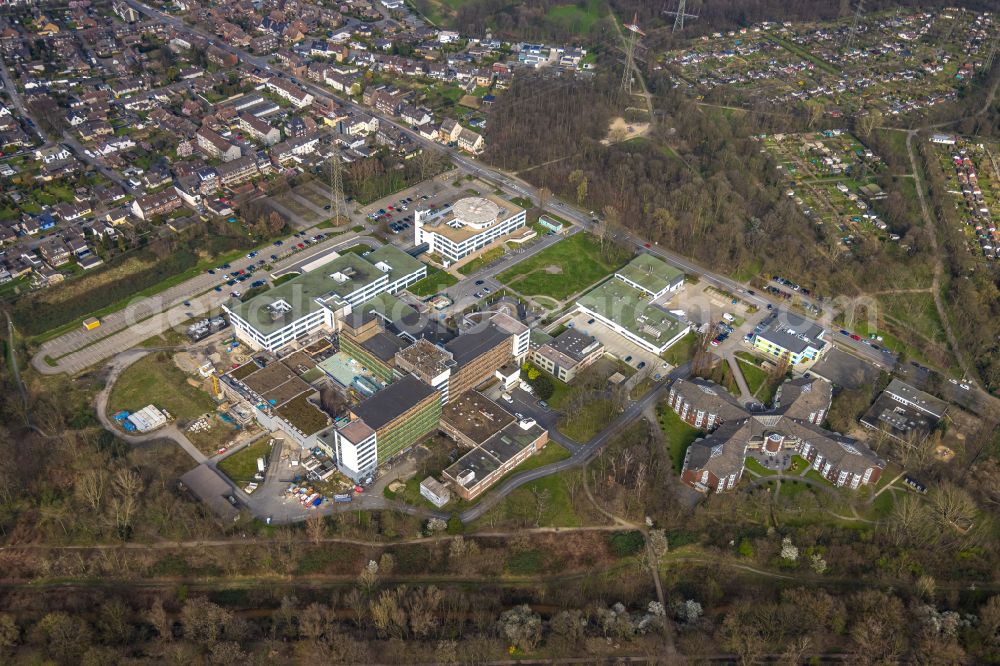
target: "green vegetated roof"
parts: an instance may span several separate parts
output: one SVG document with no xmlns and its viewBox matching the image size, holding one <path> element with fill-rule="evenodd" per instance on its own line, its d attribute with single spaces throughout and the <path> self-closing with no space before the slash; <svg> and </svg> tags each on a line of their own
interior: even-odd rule
<svg viewBox="0 0 1000 666">
<path fill-rule="evenodd" d="M 336 297 L 342 298 L 374 282 L 386 274 L 374 264 L 382 261 L 392 267 L 388 274 L 390 281 L 414 272 L 422 266 L 420 262 L 394 246 L 384 246 L 362 257 L 354 253 L 346 253 L 315 269 L 280 285 L 244 303 L 230 305 L 232 312 L 248 322 L 265 335 L 273 332 L 302 317 L 314 312 L 323 306 L 317 300 L 327 301 Z M 280 316 L 275 316 L 272 305 L 282 300 L 291 308 Z M 336 273 L 349 274 L 348 280 L 342 282 L 331 277 Z"/>
<path fill-rule="evenodd" d="M 661 260 L 647 253 L 642 253 L 633 258 L 628 264 L 617 271 L 617 273 L 637 284 L 642 286 L 651 292 L 658 293 L 679 278 L 683 276 L 683 272 Z"/>
<path fill-rule="evenodd" d="M 683 326 L 675 316 L 660 308 L 649 304 L 646 295 L 622 281 L 612 277 L 580 298 L 578 304 L 618 324 L 629 331 L 654 345 L 661 345 L 678 334 Z"/>
</svg>

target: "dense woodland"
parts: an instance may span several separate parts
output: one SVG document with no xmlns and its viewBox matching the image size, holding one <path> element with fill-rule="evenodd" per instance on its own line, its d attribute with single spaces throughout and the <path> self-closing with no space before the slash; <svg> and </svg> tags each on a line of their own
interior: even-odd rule
<svg viewBox="0 0 1000 666">
<path fill-rule="evenodd" d="M 284 529 L 246 521 L 222 528 L 176 487 L 176 478 L 191 462 L 168 442 L 132 450 L 96 427 L 88 405 L 103 379 L 98 373 L 54 386 L 29 378 L 27 397 L 33 428 L 25 428 L 21 399 L 3 367 L 1 452 L 12 463 L 0 469 L 0 533 L 6 547 L 0 554 L 6 584 L 0 596 L 0 658 L 4 663 L 107 664 L 416 663 L 479 663 L 525 654 L 556 657 L 614 655 L 728 655 L 732 661 L 751 665 L 768 653 L 784 664 L 807 663 L 811 655 L 841 653 L 857 664 L 994 664 L 1000 657 L 1000 599 L 991 580 L 998 564 L 996 528 L 988 512 L 1000 499 L 992 480 L 1000 471 L 986 433 L 968 443 L 990 452 L 975 463 L 963 456 L 954 466 L 940 465 L 930 456 L 912 459 L 912 468 L 934 487 L 926 500 L 907 496 L 880 525 L 831 520 L 851 510 L 824 492 L 779 499 L 763 489 L 715 496 L 693 508 L 677 481 L 659 429 L 640 422 L 620 434 L 586 471 L 565 479 L 572 502 L 653 526 L 645 535 L 637 531 L 532 533 L 540 518 L 530 513 L 512 522 L 492 512 L 464 536 L 398 512 L 349 513 Z M 660 558 L 666 605 L 659 604 L 647 563 Z M 229 535 L 233 541 L 187 548 L 163 541 L 213 540 Z M 88 549 L 86 545 L 131 543 L 130 549 Z M 510 536 L 476 536 L 474 529 L 504 532 Z M 608 523 L 592 508 L 588 524 Z M 399 540 L 421 533 L 430 535 L 409 545 Z"/>
<path fill-rule="evenodd" d="M 487 131 L 488 160 L 558 194 L 601 213 L 610 226 L 622 226 L 729 274 L 747 277 L 763 272 L 792 275 L 798 282 L 823 295 L 853 297 L 876 291 L 926 286 L 934 266 L 933 242 L 923 224 L 912 189 L 899 175 L 911 172 L 905 146 L 883 132 L 852 127 L 888 164 L 878 181 L 889 196 L 877 208 L 902 241 L 890 244 L 868 236 L 847 255 L 838 245 L 830 245 L 782 192 L 786 185 L 754 137 L 761 134 L 819 129 L 844 120 L 817 119 L 806 109 L 764 109 L 730 115 L 699 105 L 672 89 L 668 75 L 654 73 L 649 82 L 658 119 L 650 136 L 610 145 L 603 144 L 611 117 L 620 114 L 623 105 L 616 92 L 617 77 L 607 74 L 585 81 L 538 75 L 517 77 L 510 92 L 500 98 Z M 959 342 L 990 387 L 1000 386 L 994 324 L 1000 304 L 996 294 L 996 276 L 986 271 L 970 273 L 970 256 L 956 236 L 948 266 L 952 294 L 953 318 L 960 326 Z M 948 364 L 947 352 L 903 331 L 901 336 L 936 364 Z M 953 211 L 938 213 L 945 235 L 957 235 L 962 225 Z M 965 104 L 950 108 L 953 118 L 965 108 L 982 108 L 982 92 Z M 989 112 L 961 122 L 980 126 L 997 116 L 996 103 Z M 644 113 L 627 109 L 626 118 L 644 119 Z M 932 164 L 927 177 L 940 176 Z M 981 81 L 980 91 L 992 82 Z"/>
<path fill-rule="evenodd" d="M 662 115 L 651 137 L 606 146 L 600 143 L 617 108 L 613 76 L 583 83 L 539 76 L 518 78 L 509 94 L 499 99 L 488 133 L 487 159 L 502 168 L 517 171 L 527 179 L 602 213 L 609 224 L 624 226 L 717 269 L 738 274 L 751 274 L 760 270 L 790 273 L 822 293 L 859 293 L 863 284 L 868 290 L 907 282 L 914 263 L 927 260 L 918 255 L 925 242 L 904 211 L 893 213 L 912 253 L 875 243 L 860 248 L 852 261 L 820 243 L 811 225 L 788 198 L 780 195 L 783 183 L 752 136 L 797 124 L 804 130 L 808 120 L 759 114 L 729 116 L 700 109 L 664 84 L 655 106 Z M 893 200 L 888 205 L 905 206 L 905 202 Z"/>
</svg>

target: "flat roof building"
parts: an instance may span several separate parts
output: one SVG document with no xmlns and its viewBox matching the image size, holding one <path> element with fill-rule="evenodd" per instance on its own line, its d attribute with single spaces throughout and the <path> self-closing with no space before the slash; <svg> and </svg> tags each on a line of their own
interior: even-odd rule
<svg viewBox="0 0 1000 666">
<path fill-rule="evenodd" d="M 537 347 L 532 354 L 532 360 L 537 366 L 564 382 L 571 382 L 577 374 L 597 361 L 604 354 L 604 345 L 592 336 L 584 334 L 574 328 L 568 328 L 557 336 Z"/>
<path fill-rule="evenodd" d="M 443 408 L 440 427 L 443 432 L 460 444 L 472 448 L 481 444 L 505 427 L 515 421 L 515 417 L 499 404 L 476 391 L 468 391 L 449 403 Z"/>
<path fill-rule="evenodd" d="M 415 240 L 416 245 L 428 243 L 429 252 L 438 254 L 449 262 L 456 262 L 481 250 L 526 225 L 526 210 L 491 193 L 481 196 L 464 198 L 456 201 L 450 209 L 417 210 L 414 216 Z"/>
<path fill-rule="evenodd" d="M 363 257 L 353 253 L 346 253 L 319 267 L 243 303 L 232 301 L 223 305 L 238 337 L 253 348 L 274 351 L 322 327 L 335 331 L 338 323 L 356 307 L 383 293 L 395 293 L 426 276 L 426 266 L 395 246 L 385 246 Z"/>
<path fill-rule="evenodd" d="M 824 338 L 826 332 L 824 328 L 798 315 L 782 310 L 771 315 L 770 319 L 764 322 L 765 329 L 753 337 L 753 347 L 771 357 L 786 358 L 791 365 L 817 360 L 826 349 L 827 344 Z"/>
<path fill-rule="evenodd" d="M 894 378 L 861 419 L 860 424 L 872 429 L 881 429 L 891 436 L 902 441 L 919 440 L 924 438 L 935 428 L 947 409 L 947 403 L 900 380 Z"/>
<path fill-rule="evenodd" d="M 649 302 L 649 294 L 632 286 L 621 279 L 615 277 L 606 281 L 577 300 L 577 307 L 631 342 L 655 354 L 661 354 L 690 331 L 689 325 L 680 321 L 676 316 Z"/>
<path fill-rule="evenodd" d="M 635 257 L 627 264 L 615 273 L 615 277 L 636 289 L 645 293 L 650 300 L 655 300 L 670 292 L 677 291 L 684 283 L 684 273 L 649 253 L 641 253 Z"/>
<path fill-rule="evenodd" d="M 402 453 L 437 429 L 441 413 L 441 395 L 433 388 L 412 375 L 407 375 L 350 409 L 351 422 L 320 434 L 319 443 L 334 459 L 343 473 L 356 481 L 366 478 L 380 465 Z"/>
<path fill-rule="evenodd" d="M 447 486 L 432 477 L 427 477 L 420 483 L 420 494 L 439 508 L 445 506 L 451 499 L 451 494 Z"/>
<path fill-rule="evenodd" d="M 444 478 L 451 482 L 454 489 L 464 500 L 471 500 L 477 497 L 525 460 L 543 447 L 548 442 L 548 432 L 542 428 L 532 419 L 523 419 L 509 424 L 478 446 L 463 456 L 443 472 Z"/>
</svg>

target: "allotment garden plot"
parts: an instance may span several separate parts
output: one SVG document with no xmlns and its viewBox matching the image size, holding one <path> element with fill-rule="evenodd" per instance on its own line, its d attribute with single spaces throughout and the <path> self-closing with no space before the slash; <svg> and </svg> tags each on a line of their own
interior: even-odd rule
<svg viewBox="0 0 1000 666">
<path fill-rule="evenodd" d="M 883 167 L 883 162 L 848 132 L 839 130 L 827 130 L 822 132 L 799 134 L 779 134 L 762 137 L 764 146 L 777 162 L 776 168 L 787 178 L 786 196 L 793 199 L 805 215 L 823 230 L 831 245 L 845 250 L 857 243 L 866 235 L 874 235 L 887 240 L 896 238 L 874 210 L 873 204 L 885 197 L 874 178 Z"/>
<path fill-rule="evenodd" d="M 708 101 L 735 104 L 767 103 L 777 105 L 805 101 L 823 115 L 841 116 L 876 110 L 887 116 L 915 112 L 958 98 L 959 90 L 970 82 L 984 64 L 996 26 L 996 16 L 989 13 L 952 9 L 939 9 L 903 14 L 892 12 L 864 15 L 852 36 L 853 16 L 835 22 L 784 24 L 765 23 L 725 34 L 718 33 L 694 42 L 684 49 L 667 52 L 661 61 L 689 84 L 696 86 Z"/>
<path fill-rule="evenodd" d="M 997 222 L 1000 218 L 1000 144 L 959 137 L 936 135 L 932 141 L 947 182 L 947 191 L 956 199 L 956 205 L 961 217 L 970 252 L 991 261 L 995 260 L 1000 249 L 1000 234 L 997 229 Z"/>
</svg>

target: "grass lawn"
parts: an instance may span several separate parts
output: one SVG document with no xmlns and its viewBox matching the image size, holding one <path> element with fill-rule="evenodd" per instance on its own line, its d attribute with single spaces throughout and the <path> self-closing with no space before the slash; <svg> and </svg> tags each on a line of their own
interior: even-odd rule
<svg viewBox="0 0 1000 666">
<path fill-rule="evenodd" d="M 765 370 L 753 363 L 739 358 L 738 363 L 740 369 L 747 383 L 751 393 L 756 395 L 759 389 L 763 387 L 769 376 Z"/>
<path fill-rule="evenodd" d="M 301 276 L 301 274 L 296 272 L 292 272 L 283 275 L 277 278 L 273 282 L 273 286 L 277 287 L 282 284 L 290 281 Z"/>
<path fill-rule="evenodd" d="M 475 273 L 503 256 L 507 250 L 505 246 L 501 245 L 493 248 L 458 268 L 458 271 L 464 275 L 469 275 Z"/>
<path fill-rule="evenodd" d="M 745 458 L 745 468 L 750 471 L 760 476 L 770 476 L 774 474 L 774 471 L 766 468 L 754 459 L 749 457 Z"/>
<path fill-rule="evenodd" d="M 657 409 L 657 419 L 665 438 L 672 463 L 676 472 L 680 472 L 683 466 L 684 457 L 689 446 L 702 434 L 700 430 L 686 423 L 665 403 L 661 403 Z"/>
<path fill-rule="evenodd" d="M 257 459 L 261 457 L 268 458 L 271 451 L 270 438 L 264 437 L 251 445 L 225 458 L 218 463 L 218 468 L 235 483 L 242 486 L 254 480 L 254 476 L 257 472 Z"/>
<path fill-rule="evenodd" d="M 821 475 L 818 471 L 814 469 L 810 469 L 803 477 L 810 479 L 819 483 L 825 484 L 833 487 L 830 481 Z"/>
<path fill-rule="evenodd" d="M 338 253 L 342 255 L 346 253 L 354 253 L 360 255 L 371 251 L 372 250 L 371 246 L 363 243 L 359 243 L 359 244 L 351 246 L 347 248 L 338 251 Z"/>
<path fill-rule="evenodd" d="M 537 516 L 539 526 L 580 526 L 582 521 L 575 511 L 572 498 L 567 487 L 564 473 L 545 477 L 520 487 L 509 494 L 503 504 L 506 516 L 511 519 L 521 519 L 533 524 Z M 579 474 L 579 470 L 570 470 L 567 474 Z M 558 445 L 549 444 L 547 449 Z"/>
<path fill-rule="evenodd" d="M 792 458 L 790 467 L 786 470 L 785 474 L 797 474 L 801 473 L 803 469 L 807 468 L 811 465 L 806 459 L 801 456 L 795 455 Z"/>
<path fill-rule="evenodd" d="M 554 442 L 548 442 L 543 449 L 527 459 L 512 471 L 515 473 L 531 470 L 564 460 L 570 457 L 570 452 L 562 446 Z"/>
<path fill-rule="evenodd" d="M 888 517 L 896 501 L 896 492 L 906 492 L 902 490 L 889 489 L 883 492 L 874 499 L 872 505 L 873 510 L 877 518 L 884 518 Z"/>
<path fill-rule="evenodd" d="M 811 493 L 812 489 L 806 484 L 799 481 L 791 480 L 781 480 L 780 493 L 781 497 L 790 498 L 794 498 L 804 493 Z"/>
<path fill-rule="evenodd" d="M 562 300 L 589 287 L 617 269 L 622 264 L 609 262 L 603 255 L 599 244 L 593 236 L 585 233 L 577 233 L 550 246 L 500 274 L 496 279 L 526 296 L 540 295 Z"/>
<path fill-rule="evenodd" d="M 563 417 L 559 422 L 559 428 L 561 432 L 574 441 L 581 443 L 586 443 L 611 421 L 615 415 L 610 401 L 606 399 L 595 399 L 585 404 L 577 413 Z"/>
<path fill-rule="evenodd" d="M 109 409 L 112 414 L 122 410 L 136 411 L 150 404 L 168 411 L 176 420 L 191 420 L 205 413 L 215 411 L 216 404 L 207 393 L 187 383 L 185 374 L 176 367 L 168 355 L 155 353 L 142 358 L 124 371 L 113 387 L 109 400 Z"/>
<path fill-rule="evenodd" d="M 406 289 L 417 297 L 427 297 L 432 296 L 457 283 L 459 280 L 449 273 L 440 269 L 429 266 L 427 276 Z"/>
<path fill-rule="evenodd" d="M 698 343 L 699 336 L 696 332 L 691 331 L 668 349 L 660 356 L 673 366 L 679 366 L 690 360 Z"/>
</svg>

